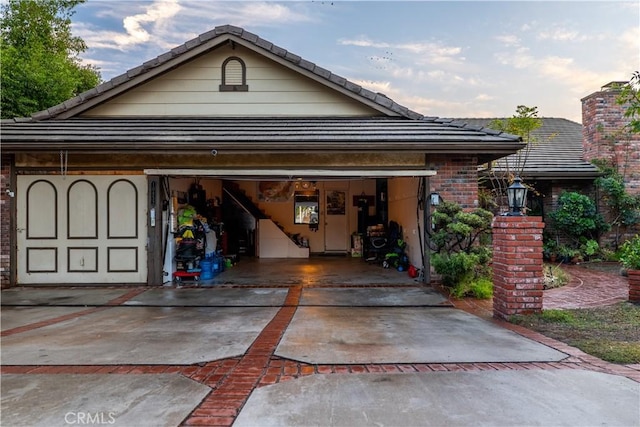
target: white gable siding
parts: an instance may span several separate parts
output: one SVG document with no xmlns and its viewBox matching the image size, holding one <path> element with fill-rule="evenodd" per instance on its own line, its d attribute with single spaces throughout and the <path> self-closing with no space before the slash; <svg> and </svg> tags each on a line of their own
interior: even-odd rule
<svg viewBox="0 0 640 427">
<path fill-rule="evenodd" d="M 243 47 L 238 47 L 234 50 L 225 46 L 190 62 L 83 114 L 85 116 L 279 116 L 372 116 L 380 113 L 348 97 Z M 220 92 L 221 76 L 221 64 L 230 56 L 240 57 L 246 65 L 247 92 Z"/>
</svg>

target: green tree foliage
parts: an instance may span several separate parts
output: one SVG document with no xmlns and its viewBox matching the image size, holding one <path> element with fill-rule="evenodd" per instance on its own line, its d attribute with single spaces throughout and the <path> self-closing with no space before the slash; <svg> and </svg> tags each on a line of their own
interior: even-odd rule
<svg viewBox="0 0 640 427">
<path fill-rule="evenodd" d="M 0 28 L 2 47 L 0 54 L 2 73 L 0 74 L 2 118 L 23 117 L 61 103 L 70 98 L 97 85 L 100 81 L 100 74 L 94 67 L 82 64 L 78 55 L 86 50 L 86 45 L 82 39 L 71 34 L 71 18 L 74 8 L 86 0 L 10 0 L 2 6 Z"/>
<path fill-rule="evenodd" d="M 636 235 L 631 239 L 627 240 L 620 248 L 620 260 L 624 267 L 628 269 L 636 270 L 640 270 L 640 235 Z"/>
<path fill-rule="evenodd" d="M 509 118 L 494 120 L 487 126 L 492 129 L 523 137 L 523 141 L 526 145 L 514 155 L 499 160 L 492 164 L 487 165 L 487 174 L 481 179 L 490 183 L 484 187 L 490 187 L 489 196 L 484 198 L 484 207 L 493 210 L 504 204 L 503 202 L 506 197 L 506 189 L 513 181 L 516 176 L 522 176 L 531 150 L 538 140 L 532 133 L 543 125 L 542 119 L 538 117 L 538 108 L 519 105 L 516 109 L 516 114 Z"/>
<path fill-rule="evenodd" d="M 574 247 L 577 248 L 588 240 L 597 240 L 599 234 L 603 232 L 608 231 L 610 227 L 601 214 L 597 212 L 595 202 L 587 196 L 576 192 L 563 192 L 558 199 L 558 205 L 557 209 L 549 214 L 549 217 L 555 230 L 571 240 Z"/>
<path fill-rule="evenodd" d="M 624 178 L 616 168 L 604 160 L 594 160 L 594 164 L 599 167 L 603 174 L 602 176 L 596 179 L 595 183 L 601 193 L 601 200 L 605 203 L 608 208 L 609 214 L 609 222 L 616 233 L 615 245 L 618 246 L 619 240 L 624 231 L 640 222 L 640 195 L 628 194 Z"/>
<path fill-rule="evenodd" d="M 443 285 L 453 288 L 452 295 L 457 296 L 463 296 L 468 293 L 473 293 L 480 297 L 474 289 L 483 289 L 483 297 L 487 296 L 486 285 L 487 279 L 490 275 L 489 263 L 491 259 L 491 251 L 488 245 L 491 232 L 491 224 L 493 216 L 490 212 L 483 209 L 477 209 L 472 212 L 464 212 L 459 204 L 451 202 L 443 202 L 435 211 L 432 216 L 433 229 L 430 233 L 430 248 L 433 252 L 431 260 L 435 271 L 442 276 Z"/>
<path fill-rule="evenodd" d="M 633 72 L 630 80 L 627 84 L 622 86 L 621 92 L 617 99 L 618 104 L 627 106 L 624 115 L 631 120 L 627 126 L 631 133 L 640 133 L 640 71 Z"/>
</svg>

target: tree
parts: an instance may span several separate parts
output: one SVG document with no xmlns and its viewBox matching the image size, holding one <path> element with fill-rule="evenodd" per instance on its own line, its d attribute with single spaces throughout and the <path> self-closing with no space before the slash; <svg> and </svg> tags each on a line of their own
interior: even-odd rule
<svg viewBox="0 0 640 427">
<path fill-rule="evenodd" d="M 640 133 L 640 71 L 634 71 L 630 80 L 627 84 L 622 86 L 621 92 L 617 99 L 618 105 L 627 105 L 624 116 L 630 119 L 630 121 L 627 126 L 630 133 Z"/>
<path fill-rule="evenodd" d="M 10 0 L 2 6 L 0 25 L 2 48 L 0 52 L 2 71 L 0 75 L 2 118 L 24 117 L 60 103 L 96 86 L 100 81 L 100 75 L 97 69 L 89 65 L 83 65 L 78 55 L 86 50 L 86 45 L 82 39 L 71 34 L 71 18 L 74 13 L 73 9 L 86 0 Z"/>
<path fill-rule="evenodd" d="M 479 208 L 471 212 L 465 212 L 459 204 L 445 201 L 437 207 L 432 216 L 433 229 L 429 233 L 429 248 L 432 252 L 431 259 L 435 271 L 442 276 L 443 285 L 451 288 L 452 296 L 463 296 L 469 292 L 474 293 L 485 292 L 479 290 L 486 288 L 488 283 L 490 289 L 490 272 L 491 250 L 488 246 L 493 215 L 488 211 Z"/>
<path fill-rule="evenodd" d="M 506 195 L 506 189 L 513 181 L 515 177 L 522 175 L 528 159 L 531 150 L 538 141 L 533 132 L 542 126 L 543 122 L 538 116 L 538 111 L 537 107 L 528 107 L 520 104 L 516 109 L 516 114 L 509 118 L 505 119 L 495 119 L 487 127 L 500 131 L 516 135 L 521 136 L 526 146 L 513 155 L 499 160 L 493 164 L 487 164 L 487 173 L 484 179 L 489 181 L 491 189 L 491 193 L 489 197 L 485 197 L 485 208 L 495 208 L 499 207 L 494 200 L 502 200 Z"/>
</svg>

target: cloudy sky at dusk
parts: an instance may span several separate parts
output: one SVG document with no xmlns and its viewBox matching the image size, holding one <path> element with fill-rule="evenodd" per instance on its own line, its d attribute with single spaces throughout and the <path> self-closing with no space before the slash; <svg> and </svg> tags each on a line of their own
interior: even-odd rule
<svg viewBox="0 0 640 427">
<path fill-rule="evenodd" d="M 89 47 L 81 59 L 99 67 L 104 80 L 108 80 L 217 26 L 229 24 L 241 27 L 283 48 L 369 89 L 385 94 L 399 103 L 428 116 L 451 117 L 504 117 L 513 115 L 517 105 L 537 106 L 542 117 L 561 117 L 581 122 L 580 99 L 609 82 L 627 80 L 633 71 L 640 69 L 640 1 L 408 1 L 404 2 L 390 1 L 180 1 L 90 0 L 77 8 L 73 20 L 74 34 L 82 37 Z"/>
</svg>

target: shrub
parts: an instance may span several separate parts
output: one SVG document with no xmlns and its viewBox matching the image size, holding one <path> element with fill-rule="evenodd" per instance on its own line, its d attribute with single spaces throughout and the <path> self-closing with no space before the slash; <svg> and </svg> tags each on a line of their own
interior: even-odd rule
<svg viewBox="0 0 640 427">
<path fill-rule="evenodd" d="M 444 202 L 433 212 L 432 221 L 434 227 L 430 234 L 430 248 L 433 252 L 431 262 L 435 271 L 442 276 L 443 285 L 450 287 L 459 285 L 463 287 L 459 292 L 466 294 L 468 286 L 475 281 L 490 276 L 491 249 L 487 244 L 490 237 L 492 214 L 484 209 L 477 209 L 472 212 L 464 212 L 459 204 L 451 202 Z"/>
<path fill-rule="evenodd" d="M 474 282 L 471 283 L 470 288 L 471 294 L 477 298 L 482 299 L 489 299 L 493 297 L 493 283 L 489 278 L 483 277 Z"/>
<path fill-rule="evenodd" d="M 450 287 L 454 286 L 459 283 L 466 282 L 473 278 L 473 271 L 474 267 L 479 261 L 478 255 L 472 254 L 468 254 L 464 252 L 458 252 L 456 253 L 437 253 L 432 255 L 432 264 L 436 272 L 442 276 L 443 285 Z"/>
<path fill-rule="evenodd" d="M 640 270 L 640 233 L 632 238 L 623 243 L 620 249 L 619 254 L 619 259 L 623 266 L 628 269 L 635 270 Z"/>
<path fill-rule="evenodd" d="M 487 277 L 480 277 L 480 278 L 461 281 L 452 286 L 449 291 L 451 296 L 455 298 L 461 298 L 469 296 L 481 299 L 490 299 L 493 295 L 493 282 Z"/>
<path fill-rule="evenodd" d="M 585 195 L 575 192 L 563 192 L 559 198 L 558 203 L 558 208 L 549 215 L 557 232 L 563 233 L 573 241 L 575 245 L 580 245 L 581 238 L 588 240 L 597 238 L 599 234 L 609 230 L 609 226 L 602 215 L 598 213 L 594 201 Z"/>
</svg>

